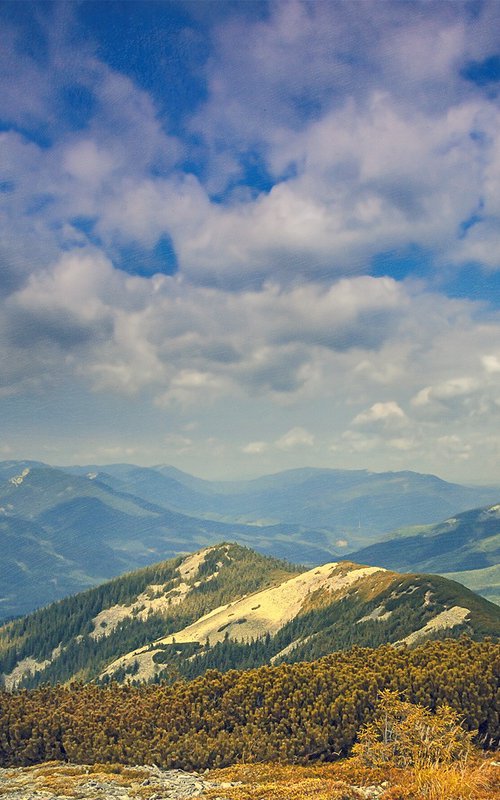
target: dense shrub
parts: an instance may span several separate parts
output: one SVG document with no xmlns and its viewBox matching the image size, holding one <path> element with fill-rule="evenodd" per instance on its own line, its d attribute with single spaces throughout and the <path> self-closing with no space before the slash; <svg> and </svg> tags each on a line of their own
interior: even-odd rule
<svg viewBox="0 0 500 800">
<path fill-rule="evenodd" d="M 212 670 L 194 681 L 136 687 L 83 685 L 47 687 L 0 694 L 0 765 L 30 764 L 50 759 L 66 759 L 79 763 L 102 761 L 134 764 L 155 763 L 161 766 L 194 769 L 223 766 L 240 762 L 277 761 L 299 763 L 315 760 L 327 761 L 349 753 L 362 725 L 373 721 L 379 693 L 387 688 L 411 703 L 418 703 L 433 712 L 447 705 L 463 717 L 465 729 L 473 730 L 482 746 L 495 746 L 500 739 L 499 708 L 500 645 L 492 641 L 475 642 L 465 638 L 430 642 L 413 650 L 385 646 L 375 649 L 357 647 L 311 662 L 222 673 Z"/>
</svg>

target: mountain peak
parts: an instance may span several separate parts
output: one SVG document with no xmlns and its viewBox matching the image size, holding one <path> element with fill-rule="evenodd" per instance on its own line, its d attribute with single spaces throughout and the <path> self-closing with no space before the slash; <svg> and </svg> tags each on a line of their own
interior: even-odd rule
<svg viewBox="0 0 500 800">
<path fill-rule="evenodd" d="M 125 575 L 2 627 L 0 639 L 0 669 L 7 687 L 72 680 L 77 674 L 80 679 L 107 681 L 111 679 L 143 681 L 195 677 L 211 667 L 222 669 L 285 661 L 309 660 L 355 644 L 375 646 L 384 643 L 409 643 L 466 632 L 477 637 L 500 634 L 500 609 L 456 583 L 437 576 L 395 573 L 377 566 L 365 566 L 348 561 L 331 562 L 306 570 L 260 554 L 241 545 L 225 542 Z"/>
</svg>

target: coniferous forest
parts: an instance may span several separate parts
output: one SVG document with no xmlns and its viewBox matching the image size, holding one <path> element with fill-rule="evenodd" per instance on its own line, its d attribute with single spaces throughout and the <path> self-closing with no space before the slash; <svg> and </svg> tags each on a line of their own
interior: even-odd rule
<svg viewBox="0 0 500 800">
<path fill-rule="evenodd" d="M 243 762 L 283 761 L 291 763 L 329 761 L 349 753 L 362 725 L 372 718 L 381 690 L 397 691 L 402 699 L 435 711 L 446 704 L 462 716 L 464 726 L 474 732 L 476 742 L 484 748 L 495 748 L 500 740 L 500 645 L 489 638 L 477 643 L 465 637 L 456 640 L 432 641 L 414 649 L 382 646 L 376 649 L 360 648 L 335 653 L 311 663 L 282 664 L 243 671 L 233 670 L 223 673 L 212 669 L 196 680 L 143 686 L 77 684 L 1 693 L 0 765 L 31 765 L 46 760 L 66 760 L 77 763 L 114 762 L 129 764 L 154 763 L 162 767 L 200 770 Z"/>
</svg>

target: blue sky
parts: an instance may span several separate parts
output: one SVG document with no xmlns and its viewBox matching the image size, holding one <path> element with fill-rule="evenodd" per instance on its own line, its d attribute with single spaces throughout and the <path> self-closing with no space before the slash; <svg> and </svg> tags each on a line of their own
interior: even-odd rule
<svg viewBox="0 0 500 800">
<path fill-rule="evenodd" d="M 500 482 L 500 5 L 496 2 L 299 2 L 6 2 L 0 4 L 0 417 L 0 458 L 35 458 L 53 463 L 168 463 L 211 478 L 250 476 L 302 465 L 427 471 L 465 482 Z"/>
</svg>

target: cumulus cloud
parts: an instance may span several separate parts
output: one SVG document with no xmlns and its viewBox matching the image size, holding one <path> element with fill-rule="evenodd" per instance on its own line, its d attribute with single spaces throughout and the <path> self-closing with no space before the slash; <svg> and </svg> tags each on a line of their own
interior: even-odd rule
<svg viewBox="0 0 500 800">
<path fill-rule="evenodd" d="M 496 373 L 500 372 L 500 359 L 497 355 L 491 354 L 481 356 L 481 362 L 483 366 L 487 373 Z"/>
<path fill-rule="evenodd" d="M 437 442 L 438 446 L 444 453 L 445 457 L 450 458 L 457 458 L 463 460 L 468 460 L 470 457 L 472 448 L 470 444 L 464 441 L 460 436 L 454 434 L 445 436 L 438 437 Z"/>
<path fill-rule="evenodd" d="M 228 447 L 209 431 L 233 424 L 233 450 L 248 463 L 248 455 L 285 459 L 324 451 L 326 463 L 352 458 L 375 464 L 381 452 L 390 465 L 424 464 L 432 442 L 439 440 L 442 463 L 480 451 L 495 459 L 488 433 L 498 426 L 500 377 L 500 319 L 493 306 L 438 293 L 450 271 L 471 263 L 486 271 L 498 269 L 500 217 L 500 112 L 496 94 L 468 79 L 468 70 L 496 52 L 499 4 L 484 2 L 473 16 L 460 4 L 423 4 L 411 9 L 399 2 L 309 3 L 272 3 L 264 17 L 236 6 L 208 25 L 207 59 L 197 64 L 197 78 L 205 83 L 196 104 L 180 112 L 175 134 L 161 97 L 106 63 L 92 39 L 73 37 L 76 10 L 59 4 L 39 18 L 45 47 L 45 62 L 25 51 L 22 25 L 4 24 L 0 34 L 1 104 L 6 123 L 0 135 L 0 289 L 0 396 L 6 399 L 70 383 L 105 397 L 141 399 L 160 420 L 200 414 L 200 428 L 191 435 L 161 433 L 155 438 L 174 453 L 189 456 L 202 442 L 205 454 L 228 454 Z M 426 253 L 429 275 L 416 281 L 391 277 L 385 260 L 400 260 L 393 274 L 405 274 L 407 252 Z M 146 278 L 143 262 L 163 241 L 173 253 L 157 257 L 158 273 Z M 83 99 L 76 120 L 65 108 L 75 90 Z M 245 431 L 231 416 L 245 407 Z M 274 421 L 264 431 L 260 424 L 264 414 Z"/>
<path fill-rule="evenodd" d="M 193 447 L 193 443 L 192 439 L 181 434 L 177 433 L 171 433 L 164 437 L 164 443 L 168 449 L 173 451 L 177 455 L 189 452 Z"/>
<path fill-rule="evenodd" d="M 400 424 L 406 420 L 406 414 L 400 407 L 396 401 L 389 401 L 385 402 L 378 402 L 374 404 L 367 410 L 357 415 L 353 420 L 353 424 L 361 426 L 374 423 L 380 423 L 386 425 Z"/>
<path fill-rule="evenodd" d="M 391 95 L 375 91 L 361 110 L 351 99 L 299 132 L 282 130 L 282 139 L 269 151 L 270 167 L 276 177 L 272 189 L 253 198 L 224 203 L 213 202 L 200 180 L 192 175 L 132 182 L 110 199 L 98 225 L 103 237 L 119 238 L 126 232 L 142 241 L 153 241 L 166 231 L 172 237 L 183 273 L 193 282 L 237 288 L 263 284 L 269 277 L 287 283 L 302 278 L 323 280 L 366 271 L 377 254 L 404 247 L 410 242 L 435 251 L 435 258 L 464 263 L 474 259 L 494 269 L 498 225 L 494 218 L 467 228 L 459 240 L 456 233 L 482 205 L 486 215 L 485 192 L 498 147 L 499 113 L 486 101 L 467 101 L 437 117 L 401 107 Z M 488 203 L 496 215 L 493 197 Z M 482 230 L 487 223 L 489 234 Z"/>
<path fill-rule="evenodd" d="M 250 442 L 241 448 L 243 453 L 250 455 L 260 455 L 266 451 L 269 447 L 268 443 L 261 441 L 253 441 L 255 442 Z"/>
<path fill-rule="evenodd" d="M 475 379 L 471 377 L 460 377 L 441 382 L 434 386 L 429 386 L 422 389 L 412 399 L 412 404 L 417 407 L 426 406 L 430 404 L 434 401 L 445 401 L 467 396 L 474 392 L 479 386 L 479 382 Z"/>
<path fill-rule="evenodd" d="M 474 23 L 474 46 L 471 50 L 470 23 L 459 10 L 439 11 L 435 5 L 417 17 L 403 13 L 399 4 L 363 4 L 363 21 L 344 3 L 310 5 L 298 2 L 272 6 L 268 20 L 250 21 L 237 15 L 213 28 L 213 55 L 207 64 L 208 100 L 190 123 L 207 141 L 207 163 L 219 173 L 220 157 L 234 164 L 234 148 L 242 155 L 249 146 L 267 168 L 273 185 L 269 189 L 213 201 L 208 177 L 179 168 L 186 146 L 168 132 L 168 123 L 149 94 L 99 60 L 90 42 L 75 50 L 65 38 L 70 23 L 58 24 L 59 36 L 51 51 L 53 60 L 43 69 L 26 53 L 21 72 L 10 77 L 20 92 L 27 83 L 40 87 L 36 109 L 13 103 L 7 83 L 5 102 L 18 126 L 35 117 L 46 120 L 53 99 L 61 89 L 54 66 L 67 70 L 66 79 L 90 93 L 93 98 L 83 130 L 69 131 L 52 124 L 50 148 L 13 130 L 5 134 L 9 216 L 6 230 L 27 215 L 39 225 L 38 252 L 53 258 L 54 249 L 79 235 L 73 221 L 83 218 L 112 258 L 129 242 L 152 248 L 164 235 L 172 238 L 181 273 L 195 283 L 237 288 L 262 285 L 268 278 L 287 283 L 301 278 L 326 280 L 367 271 L 375 255 L 416 242 L 435 250 L 435 257 L 463 263 L 472 259 L 494 269 L 499 215 L 498 182 L 500 143 L 498 109 L 488 96 L 472 96 L 459 71 L 470 57 L 490 52 L 493 8 L 488 6 Z M 434 97 L 436 79 L 456 87 L 439 106 L 402 96 L 401 72 L 426 96 Z M 342 55 L 356 42 L 366 55 L 362 66 Z M 460 226 L 480 211 L 478 219 L 457 238 Z M 5 39 L 12 56 L 17 34 L 12 29 Z M 312 96 L 315 100 L 314 114 L 306 110 Z"/>
<path fill-rule="evenodd" d="M 298 447 L 310 447 L 314 445 L 314 436 L 307 430 L 299 426 L 290 429 L 290 430 L 277 440 L 276 444 L 279 449 L 289 450 Z"/>
<path fill-rule="evenodd" d="M 4 310 L 12 337 L 21 345 L 23 328 L 32 347 L 42 340 L 50 340 L 66 352 L 80 351 L 79 371 L 87 374 L 102 388 L 130 391 L 145 386 L 157 387 L 159 404 L 190 398 L 206 399 L 239 384 L 250 392 L 262 390 L 284 394 L 296 391 L 310 378 L 316 350 L 344 352 L 355 349 L 376 349 L 390 336 L 409 297 L 390 279 L 361 278 L 340 281 L 325 291 L 311 285 L 284 290 L 269 284 L 266 289 L 235 294 L 208 288 L 193 289 L 175 277 L 150 279 L 128 276 L 116 270 L 101 252 L 80 248 L 62 256 L 51 268 L 33 274 L 22 288 L 11 296 Z M 378 330 L 370 335 L 376 319 Z"/>
</svg>

